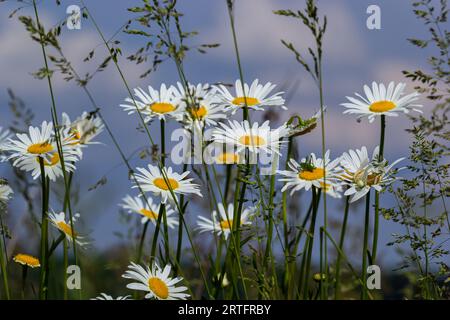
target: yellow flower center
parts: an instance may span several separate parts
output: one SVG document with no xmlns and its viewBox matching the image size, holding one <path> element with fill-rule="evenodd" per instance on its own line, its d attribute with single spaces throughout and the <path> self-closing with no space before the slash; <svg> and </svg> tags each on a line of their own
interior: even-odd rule
<svg viewBox="0 0 450 320">
<path fill-rule="evenodd" d="M 168 287 L 165 282 L 161 280 L 162 279 L 155 277 L 153 277 L 148 279 L 148 284 L 149 288 L 152 292 L 156 296 L 161 299 L 167 299 L 169 295 L 169 291 Z"/>
<path fill-rule="evenodd" d="M 217 161 L 215 161 L 219 164 L 235 164 L 239 162 L 239 155 L 234 153 L 222 153 L 217 157 Z"/>
<path fill-rule="evenodd" d="M 176 109 L 175 106 L 169 103 L 154 103 L 149 106 L 150 110 L 156 113 L 163 114 L 171 112 L 175 110 Z"/>
<path fill-rule="evenodd" d="M 40 263 L 39 259 L 34 257 L 30 255 L 24 254 L 17 254 L 13 259 L 14 261 L 23 265 L 26 265 L 33 268 L 38 267 L 40 267 Z"/>
<path fill-rule="evenodd" d="M 58 153 L 55 153 L 51 156 L 50 161 L 48 161 L 45 159 L 43 159 L 44 165 L 49 167 L 57 165 L 60 161 L 60 158 Z M 40 160 L 40 157 L 37 157 L 36 160 L 39 164 Z"/>
<path fill-rule="evenodd" d="M 158 214 L 150 210 L 144 208 L 139 211 L 139 212 L 146 217 L 152 220 L 156 220 L 158 218 Z"/>
<path fill-rule="evenodd" d="M 257 98 L 249 97 L 235 97 L 232 102 L 234 105 L 241 106 L 245 106 L 245 105 L 249 106 L 253 106 L 259 104 L 260 102 Z"/>
<path fill-rule="evenodd" d="M 233 220 L 224 220 L 220 222 L 220 225 L 222 229 L 231 229 L 231 228 L 233 224 Z"/>
<path fill-rule="evenodd" d="M 77 235 L 68 224 L 63 221 L 59 222 L 58 221 L 57 225 L 60 230 L 71 238 L 72 238 Z"/>
<path fill-rule="evenodd" d="M 371 112 L 380 113 L 389 111 L 395 108 L 396 106 L 393 102 L 389 101 L 379 101 L 372 103 L 369 107 L 369 109 Z"/>
<path fill-rule="evenodd" d="M 168 178 L 167 181 L 163 178 L 156 178 L 155 180 L 154 178 L 153 184 L 160 189 L 167 191 L 168 190 L 174 190 L 178 189 L 179 185 L 178 181 L 174 179 Z"/>
<path fill-rule="evenodd" d="M 190 109 L 190 113 L 193 119 L 196 120 L 203 120 L 206 115 L 207 115 L 208 111 L 205 106 L 201 106 L 198 108 L 194 108 Z"/>
<path fill-rule="evenodd" d="M 53 149 L 53 145 L 47 142 L 43 142 L 43 143 L 34 144 L 30 145 L 27 149 L 28 152 L 34 154 L 44 154 L 52 151 Z"/>
<path fill-rule="evenodd" d="M 263 137 L 254 135 L 245 135 L 240 137 L 239 142 L 244 145 L 249 146 L 261 146 L 265 144 L 266 144 L 266 140 Z"/>
<path fill-rule="evenodd" d="M 322 169 L 324 168 L 315 168 L 311 170 L 305 170 L 300 172 L 298 176 L 299 176 L 300 179 L 305 180 L 311 181 L 320 179 L 324 177 L 325 175 L 325 171 Z"/>
</svg>

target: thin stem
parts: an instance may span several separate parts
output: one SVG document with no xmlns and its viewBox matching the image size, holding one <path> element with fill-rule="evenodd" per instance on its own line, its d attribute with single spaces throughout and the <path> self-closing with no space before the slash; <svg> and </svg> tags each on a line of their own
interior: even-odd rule
<svg viewBox="0 0 450 320">
<path fill-rule="evenodd" d="M 289 298 L 290 286 L 291 281 L 290 280 L 290 265 L 289 236 L 289 232 L 287 212 L 287 192 L 282 193 L 282 217 L 283 221 L 284 243 L 284 249 L 285 267 L 285 271 L 283 285 L 286 292 L 286 298 Z M 287 155 L 286 158 L 285 170 L 287 170 L 289 162 L 291 157 L 293 141 L 293 139 L 291 136 L 288 141 Z"/>
<path fill-rule="evenodd" d="M 365 215 L 365 219 L 364 236 L 363 241 L 362 264 L 362 281 L 363 283 L 361 295 L 361 299 L 363 300 L 367 299 L 367 292 L 368 292 L 366 283 L 367 273 L 367 265 L 368 243 L 369 229 L 370 219 L 370 189 L 366 196 Z"/>
<path fill-rule="evenodd" d="M 40 165 L 41 175 L 42 204 L 41 223 L 41 232 L 40 251 L 41 267 L 40 272 L 40 283 L 39 296 L 41 300 L 45 299 L 47 295 L 47 288 L 45 287 L 48 259 L 48 227 L 47 214 L 48 208 L 47 185 L 47 181 L 45 173 L 44 159 L 42 157 L 38 157 Z"/>
<path fill-rule="evenodd" d="M 343 251 L 346 231 L 349 211 L 350 201 L 349 202 L 350 197 L 347 196 L 345 200 L 344 219 L 342 224 L 339 242 L 339 249 L 337 257 L 335 279 L 336 279 L 335 286 L 335 300 L 339 300 L 340 289 L 341 273 L 340 271 L 341 267 L 341 263 L 342 257 L 341 252 Z"/>
<path fill-rule="evenodd" d="M 68 242 L 66 237 L 64 237 L 63 244 L 63 259 L 64 263 L 63 276 L 63 286 L 64 296 L 64 300 L 68 300 L 68 294 L 67 281 L 68 277 L 67 273 L 68 263 Z"/>
<path fill-rule="evenodd" d="M 377 250 L 378 245 L 379 223 L 379 219 L 380 197 L 380 193 L 377 191 L 375 191 L 375 204 L 374 227 L 373 240 L 371 257 L 372 261 L 372 264 L 376 264 Z M 380 142 L 378 160 L 382 163 L 384 156 L 384 151 L 386 120 L 385 115 L 381 115 L 381 119 Z"/>
<path fill-rule="evenodd" d="M 6 262 L 8 258 L 7 257 L 6 252 L 4 249 L 4 243 L 5 239 L 4 234 L 5 231 L 2 226 L 1 230 L 2 234 L 2 236 L 0 239 L 0 263 L 2 275 L 3 285 L 5 293 L 6 299 L 10 301 L 10 293 L 8 280 L 7 267 Z"/>
<path fill-rule="evenodd" d="M 314 208 L 313 209 L 313 213 L 308 234 L 308 240 L 307 255 L 306 260 L 304 277 L 303 298 L 306 299 L 308 298 L 308 290 L 309 278 L 311 266 L 311 262 L 313 247 L 315 231 L 315 227 L 318 209 L 319 204 L 318 197 L 318 193 L 322 191 L 320 189 L 318 192 L 316 187 L 312 188 Z"/>
<path fill-rule="evenodd" d="M 23 300 L 25 299 L 25 295 L 26 283 L 28 267 L 27 265 L 23 265 L 22 268 L 22 286 L 21 295 Z"/>
</svg>

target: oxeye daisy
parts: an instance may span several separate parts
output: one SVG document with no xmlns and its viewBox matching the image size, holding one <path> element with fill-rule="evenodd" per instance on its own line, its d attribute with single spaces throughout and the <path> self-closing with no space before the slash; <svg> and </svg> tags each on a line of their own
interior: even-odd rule
<svg viewBox="0 0 450 320">
<path fill-rule="evenodd" d="M 137 168 L 138 173 L 136 174 L 136 178 L 144 192 L 150 192 L 161 197 L 161 203 L 165 204 L 168 200 L 175 201 L 172 196 L 171 191 L 176 195 L 181 194 L 196 194 L 201 197 L 202 195 L 197 184 L 192 183 L 192 178 L 185 179 L 190 174 L 189 170 L 181 174 L 174 172 L 171 167 L 167 168 L 163 167 L 163 172 L 156 166 L 148 165 L 148 169 L 142 168 Z"/>
<path fill-rule="evenodd" d="M 99 135 L 104 129 L 104 125 L 100 118 L 94 113 L 83 112 L 81 116 L 72 121 L 69 116 L 65 113 L 62 114 L 63 124 L 66 127 L 70 129 L 70 131 L 73 135 L 73 144 L 87 145 L 90 144 L 95 144 L 99 143 L 92 140 Z"/>
<path fill-rule="evenodd" d="M 147 198 L 147 202 L 143 200 L 139 197 L 133 197 L 129 195 L 123 198 L 123 203 L 119 205 L 124 209 L 131 213 L 131 212 L 136 213 L 142 216 L 141 221 L 143 224 L 150 220 L 155 226 L 158 220 L 158 216 L 160 209 L 160 204 L 155 204 L 152 198 Z M 178 225 L 178 221 L 175 215 L 175 211 L 171 209 L 170 205 L 166 205 L 166 218 L 168 227 L 173 229 Z"/>
<path fill-rule="evenodd" d="M 110 295 L 103 293 L 100 294 L 100 295 L 96 297 L 91 299 L 92 300 L 131 300 L 129 295 L 125 296 L 119 296 L 116 298 L 114 298 Z"/>
<path fill-rule="evenodd" d="M 239 153 L 247 149 L 251 152 L 257 154 L 262 151 L 268 154 L 280 154 L 279 150 L 282 143 L 281 139 L 289 133 L 285 125 L 282 126 L 276 129 L 271 129 L 268 120 L 261 125 L 255 122 L 251 127 L 248 121 L 241 123 L 237 121 L 229 121 L 228 125 L 221 123 L 218 128 L 213 131 L 212 136 L 212 140 L 216 143 L 233 146 L 236 148 L 236 152 Z"/>
<path fill-rule="evenodd" d="M 130 114 L 137 112 L 137 108 L 143 114 L 145 123 L 156 117 L 162 119 L 167 120 L 167 117 L 179 118 L 179 116 L 183 111 L 182 95 L 176 88 L 172 86 L 168 88 L 165 84 L 162 84 L 159 91 L 148 85 L 148 92 L 147 92 L 140 88 L 134 89 L 134 93 L 135 99 L 127 98 L 125 100 L 127 104 L 120 104 L 121 107 Z"/>
<path fill-rule="evenodd" d="M 375 117 L 383 115 L 388 116 L 398 116 L 398 113 L 408 113 L 412 110 L 420 112 L 421 105 L 415 103 L 419 98 L 420 94 L 416 92 L 404 95 L 404 90 L 407 84 L 401 83 L 395 85 L 394 82 L 390 82 L 386 89 L 385 84 L 378 84 L 375 82 L 372 83 L 372 89 L 366 85 L 364 87 L 365 97 L 355 92 L 355 94 L 359 99 L 352 97 L 346 97 L 350 102 L 340 104 L 347 109 L 343 113 L 356 114 L 360 117 L 358 118 L 368 117 L 369 122 L 374 122 Z"/>
<path fill-rule="evenodd" d="M 245 83 L 244 86 L 244 91 L 240 80 L 236 80 L 235 85 L 235 95 L 231 94 L 229 90 L 223 85 L 217 86 L 217 97 L 221 106 L 231 109 L 233 115 L 237 110 L 241 109 L 247 105 L 249 109 L 258 110 L 264 110 L 262 106 L 278 106 L 284 109 L 288 109 L 284 105 L 285 100 L 281 96 L 284 92 L 278 92 L 270 96 L 271 91 L 277 86 L 269 82 L 264 85 L 258 83 L 258 79 L 255 79 L 250 86 Z"/>
<path fill-rule="evenodd" d="M 43 163 L 45 174 L 50 180 L 54 181 L 59 177 L 63 175 L 61 160 L 58 151 L 57 145 L 52 135 L 53 131 L 53 125 L 44 121 L 41 127 L 29 127 L 29 134 L 16 134 L 17 140 L 9 139 L 9 143 L 5 147 L 7 151 L 12 154 L 7 158 L 13 160 L 13 165 L 24 171 L 30 171 L 35 180 L 41 175 L 41 162 Z M 68 130 L 60 130 L 61 145 L 64 158 L 65 168 L 67 172 L 75 171 L 75 167 L 74 163 L 79 160 L 80 152 L 79 148 L 71 145 L 71 141 L 73 141 L 73 137 Z"/>
<path fill-rule="evenodd" d="M 325 154 L 325 170 L 324 167 L 324 163 L 323 159 L 319 158 L 313 153 L 307 158 L 303 158 L 299 163 L 291 158 L 288 165 L 290 170 L 284 170 L 278 171 L 279 174 L 286 177 L 278 180 L 286 183 L 281 191 L 283 192 L 292 187 L 291 194 L 304 188 L 307 192 L 312 186 L 330 191 L 329 194 L 333 196 L 339 189 L 336 176 L 339 171 L 338 165 L 340 160 L 339 158 L 332 161 L 331 162 L 329 156 L 330 152 L 328 150 Z M 324 178 L 326 184 L 324 186 Z"/>
<path fill-rule="evenodd" d="M 175 285 L 184 279 L 180 277 L 170 278 L 171 266 L 167 265 L 162 269 L 155 262 L 150 269 L 147 265 L 145 268 L 140 265 L 131 262 L 126 272 L 121 277 L 137 281 L 127 285 L 127 288 L 147 292 L 144 298 L 149 299 L 154 298 L 158 300 L 185 300 L 191 295 L 185 293 L 188 289 L 187 287 L 183 286 L 176 287 Z"/>
<path fill-rule="evenodd" d="M 1 203 L 5 204 L 11 197 L 13 193 L 13 191 L 5 179 L 0 179 L 0 203 Z"/>
<path fill-rule="evenodd" d="M 21 254 L 17 254 L 13 257 L 13 261 L 24 266 L 30 267 L 33 268 L 41 267 L 39 259 L 33 256 L 26 254 L 25 254 L 19 253 Z"/>
<path fill-rule="evenodd" d="M 393 176 L 394 173 L 393 168 L 396 164 L 403 160 L 403 158 L 401 158 L 388 165 L 386 160 L 378 161 L 379 149 L 377 146 L 373 153 L 372 160 L 369 159 L 366 147 L 364 145 L 361 149 L 354 151 L 355 150 L 350 150 L 342 155 L 340 164 L 343 170 L 343 174 L 340 177 L 348 188 L 344 194 L 346 196 L 353 196 L 349 202 L 355 202 L 364 196 L 373 188 L 378 191 L 380 191 L 386 186 L 392 183 L 395 179 Z"/>
<path fill-rule="evenodd" d="M 219 203 L 218 206 L 219 213 L 214 210 L 211 215 L 211 220 L 207 218 L 199 216 L 197 224 L 200 232 L 208 232 L 215 233 L 219 235 L 223 234 L 226 240 L 230 233 L 233 226 L 234 208 L 233 203 L 228 204 L 227 210 L 222 203 Z M 252 223 L 249 219 L 251 216 L 252 211 L 249 209 L 244 209 L 241 214 L 240 226 L 248 225 Z"/>
<path fill-rule="evenodd" d="M 199 84 L 196 86 L 189 84 L 189 91 L 187 94 L 180 82 L 178 85 L 179 93 L 183 96 L 182 100 L 185 105 L 184 107 L 185 113 L 179 113 L 178 120 L 179 121 L 187 125 L 197 125 L 201 127 L 216 125 L 219 120 L 227 118 L 224 112 L 224 108 L 218 104 L 217 96 L 215 94 L 215 88 L 211 88 L 208 84 Z"/>
<path fill-rule="evenodd" d="M 78 233 L 73 230 L 71 225 L 70 218 L 66 221 L 65 213 L 63 212 L 57 213 L 51 211 L 48 215 L 48 218 L 53 225 L 62 233 L 64 234 L 67 239 L 71 242 L 75 241 L 78 245 L 83 246 L 87 244 L 86 242 L 83 242 L 83 238 Z M 75 223 L 78 218 L 79 218 L 80 214 L 75 214 L 72 219 L 72 222 Z"/>
</svg>

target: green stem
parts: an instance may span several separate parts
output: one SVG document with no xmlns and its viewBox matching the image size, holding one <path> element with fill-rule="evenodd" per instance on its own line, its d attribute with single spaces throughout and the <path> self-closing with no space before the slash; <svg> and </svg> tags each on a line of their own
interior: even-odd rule
<svg viewBox="0 0 450 320">
<path fill-rule="evenodd" d="M 339 300 L 340 289 L 341 273 L 340 271 L 341 267 L 341 263 L 342 257 L 341 252 L 343 251 L 346 231 L 347 225 L 348 217 L 350 202 L 350 197 L 347 196 L 345 200 L 344 219 L 342 224 L 339 242 L 339 249 L 337 257 L 335 279 L 336 279 L 335 286 L 335 300 Z"/>
<path fill-rule="evenodd" d="M 6 260 L 7 261 L 6 251 L 4 251 L 4 243 L 5 239 L 4 234 L 5 231 L 2 226 L 1 230 L 2 234 L 2 236 L 0 239 L 0 263 L 2 275 L 4 291 L 5 291 L 5 295 L 7 300 L 10 300 L 10 293 L 8 279 Z"/>
<path fill-rule="evenodd" d="M 285 267 L 285 271 L 283 285 L 286 292 L 286 298 L 289 298 L 290 289 L 292 281 L 290 281 L 290 259 L 292 259 L 290 255 L 289 244 L 289 232 L 287 212 L 287 196 L 288 192 L 286 190 L 282 195 L 282 217 L 283 221 L 284 243 L 284 249 Z M 288 164 L 290 160 L 292 151 L 293 139 L 291 136 L 288 140 L 288 144 L 286 160 L 285 169 L 288 170 Z"/>
<path fill-rule="evenodd" d="M 375 206 L 374 225 L 374 229 L 372 249 L 371 257 L 372 261 L 371 264 L 376 264 L 377 250 L 378 245 L 379 223 L 379 219 L 380 197 L 380 193 L 377 191 L 375 191 Z M 385 115 L 381 115 L 381 119 L 380 142 L 378 159 L 380 162 L 383 161 L 384 155 L 385 133 L 386 124 L 386 120 Z"/>
<path fill-rule="evenodd" d="M 39 296 L 41 300 L 45 299 L 47 295 L 47 289 L 45 285 L 46 280 L 47 276 L 48 254 L 48 222 L 47 218 L 48 206 L 48 186 L 46 182 L 49 181 L 46 179 L 44 161 L 42 157 L 39 157 L 40 168 L 41 172 L 41 179 L 42 201 L 41 226 L 40 256 L 41 261 L 40 278 L 40 283 Z"/>
<path fill-rule="evenodd" d="M 318 200 L 318 195 L 322 190 L 317 191 L 316 187 L 312 188 L 314 206 L 313 207 L 313 213 L 308 234 L 308 240 L 307 255 L 306 259 L 304 279 L 303 290 L 303 298 L 306 299 L 308 298 L 308 288 L 311 265 L 311 262 L 313 247 L 315 231 L 315 227 L 317 215 L 319 204 Z"/>
<path fill-rule="evenodd" d="M 21 290 L 22 299 L 25 300 L 25 295 L 26 283 L 28 267 L 27 265 L 23 265 L 22 268 L 22 292 Z"/>
<path fill-rule="evenodd" d="M 368 243 L 369 229 L 370 217 L 370 189 L 366 196 L 365 214 L 365 218 L 364 237 L 363 242 L 362 265 L 362 280 L 363 284 L 362 285 L 361 299 L 363 300 L 367 299 L 367 292 L 368 292 L 366 283 L 367 273 L 367 265 Z"/>
<path fill-rule="evenodd" d="M 64 263 L 63 278 L 63 286 L 64 296 L 64 300 L 68 300 L 67 280 L 67 276 L 68 260 L 68 242 L 66 238 L 64 236 L 63 245 L 63 259 Z"/>
</svg>

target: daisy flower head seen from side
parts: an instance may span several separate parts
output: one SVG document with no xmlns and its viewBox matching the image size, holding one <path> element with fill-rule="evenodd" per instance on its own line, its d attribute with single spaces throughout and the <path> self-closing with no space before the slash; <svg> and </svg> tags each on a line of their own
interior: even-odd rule
<svg viewBox="0 0 450 320">
<path fill-rule="evenodd" d="M 93 141 L 104 129 L 104 125 L 102 121 L 95 112 L 87 113 L 89 112 L 83 112 L 82 115 L 77 118 L 72 122 L 70 118 L 66 113 L 62 113 L 63 125 L 71 130 L 69 131 L 73 136 L 73 144 L 87 145 L 92 144 L 98 144 L 98 142 Z"/>
<path fill-rule="evenodd" d="M 144 267 L 135 263 L 131 262 L 126 272 L 122 276 L 123 278 L 137 281 L 128 284 L 127 289 L 142 291 L 146 292 L 145 299 L 170 300 L 185 300 L 191 296 L 185 292 L 189 289 L 184 286 L 175 286 L 184 279 L 180 277 L 170 278 L 171 266 L 167 264 L 162 270 L 157 263 L 153 263 L 151 267 Z"/>
<path fill-rule="evenodd" d="M 371 159 L 368 157 L 367 149 L 364 145 L 361 149 L 350 150 L 342 155 L 340 165 L 343 169 L 343 173 L 340 177 L 343 182 L 348 188 L 343 195 L 348 196 L 352 196 L 350 202 L 354 202 L 365 196 L 370 190 L 372 188 L 378 191 L 382 191 L 383 188 L 396 180 L 395 173 L 403 168 L 395 170 L 392 168 L 404 159 L 402 157 L 389 165 L 386 159 L 378 161 L 379 149 L 377 146 L 374 151 Z"/>
<path fill-rule="evenodd" d="M 271 129 L 269 125 L 269 121 L 265 121 L 261 126 L 256 122 L 251 125 L 248 121 L 241 122 L 235 121 L 229 121 L 228 124 L 220 123 L 218 128 L 215 129 L 212 134 L 212 140 L 216 143 L 225 145 L 234 146 L 238 154 L 247 149 L 252 153 L 256 154 L 263 152 L 270 155 L 274 153 L 280 154 L 279 150 L 282 144 L 282 140 L 288 133 L 288 128 L 284 125 L 276 129 Z"/>
<path fill-rule="evenodd" d="M 285 101 L 282 97 L 283 92 L 279 92 L 269 95 L 276 86 L 269 82 L 264 85 L 260 84 L 256 78 L 250 86 L 246 83 L 242 84 L 240 80 L 236 80 L 235 85 L 235 94 L 233 94 L 223 85 L 217 86 L 217 97 L 221 106 L 231 109 L 233 115 L 240 109 L 246 106 L 252 110 L 264 110 L 264 106 L 279 107 L 286 110 L 287 109 L 284 105 Z"/>
<path fill-rule="evenodd" d="M 160 89 L 157 90 L 150 86 L 148 86 L 148 91 L 138 88 L 134 88 L 134 99 L 129 97 L 125 99 L 126 104 L 119 105 L 129 114 L 132 114 L 138 111 L 144 116 L 144 120 L 146 123 L 155 118 L 166 120 L 170 118 L 178 119 L 181 112 L 183 112 L 182 95 L 174 86 L 167 87 L 165 84 L 161 84 Z"/>
<path fill-rule="evenodd" d="M 33 268 L 37 268 L 41 266 L 39 259 L 33 256 L 26 254 L 18 253 L 20 254 L 17 254 L 13 257 L 13 261 L 24 266 Z"/>
<path fill-rule="evenodd" d="M 15 140 L 10 138 L 8 143 L 6 149 L 10 154 L 8 158 L 13 161 L 13 166 L 25 171 L 30 172 L 35 180 L 42 174 L 41 165 L 42 163 L 45 174 L 50 180 L 54 181 L 59 177 L 63 176 L 61 160 L 58 150 L 57 144 L 53 135 L 53 125 L 44 121 L 41 127 L 29 127 L 29 134 L 24 134 L 18 133 Z M 74 163 L 78 161 L 81 154 L 79 147 L 71 145 L 73 135 L 69 134 L 68 130 L 60 130 L 61 145 L 65 168 L 67 172 L 72 172 L 76 168 Z"/>
<path fill-rule="evenodd" d="M 349 102 L 340 104 L 346 108 L 343 114 L 356 114 L 359 118 L 368 117 L 369 122 L 373 122 L 377 116 L 385 115 L 386 116 L 398 116 L 399 113 L 408 113 L 412 110 L 418 112 L 423 112 L 419 109 L 423 106 L 415 102 L 419 99 L 420 93 L 414 92 L 404 95 L 404 90 L 407 84 L 401 83 L 395 85 L 395 83 L 391 81 L 387 87 L 383 84 L 378 84 L 374 81 L 371 88 L 365 84 L 364 89 L 365 97 L 357 93 L 354 94 L 358 97 L 346 97 Z"/>
<path fill-rule="evenodd" d="M 113 298 L 112 296 L 105 293 L 101 293 L 100 295 L 94 298 L 90 299 L 91 300 L 131 300 L 131 297 L 129 295 L 125 296 L 118 296 L 117 298 Z"/>
<path fill-rule="evenodd" d="M 325 152 L 325 163 L 323 159 L 319 158 L 313 153 L 307 158 L 303 158 L 299 163 L 291 158 L 288 165 L 290 170 L 282 170 L 277 172 L 284 177 L 278 180 L 286 183 L 285 184 L 281 191 L 284 192 L 288 189 L 291 189 L 291 195 L 297 191 L 304 189 L 308 192 L 313 186 L 317 188 L 323 189 L 328 192 L 331 196 L 338 196 L 339 184 L 336 178 L 339 171 L 338 165 L 340 160 L 339 158 L 332 161 L 329 159 L 330 151 Z"/>
<path fill-rule="evenodd" d="M 83 241 L 84 237 L 80 236 L 74 229 L 72 229 L 70 218 L 66 219 L 64 211 L 59 213 L 51 212 L 48 214 L 48 218 L 54 227 L 58 229 L 71 243 L 75 241 L 78 245 L 83 246 L 87 244 L 87 243 Z M 75 214 L 72 219 L 73 225 L 81 215 Z"/>
<path fill-rule="evenodd" d="M 121 207 L 131 213 L 136 213 L 142 216 L 141 223 L 144 224 L 148 221 L 151 221 L 156 226 L 161 205 L 153 202 L 153 199 L 148 197 L 146 201 L 140 197 L 133 197 L 128 195 L 123 198 L 123 203 L 120 204 Z M 168 227 L 172 229 L 178 225 L 178 219 L 176 218 L 175 211 L 171 209 L 170 205 L 166 205 L 165 209 L 166 211 L 166 218 Z"/>
<path fill-rule="evenodd" d="M 218 235 L 223 235 L 227 239 L 233 227 L 234 207 L 233 203 L 229 203 L 226 209 L 223 204 L 219 202 L 218 207 L 219 213 L 215 209 L 211 215 L 211 219 L 206 218 L 201 216 L 198 217 L 198 228 L 201 233 L 205 232 L 209 232 L 214 233 Z M 242 211 L 241 216 L 240 227 L 251 224 L 250 218 L 251 218 L 253 211 L 247 208 Z"/>
<path fill-rule="evenodd" d="M 198 184 L 192 183 L 193 178 L 187 178 L 190 172 L 188 171 L 181 174 L 174 172 L 171 167 L 162 169 L 162 172 L 157 166 L 149 165 L 147 169 L 143 168 L 137 168 L 138 173 L 136 174 L 136 178 L 144 192 L 150 192 L 157 196 L 161 196 L 161 203 L 164 204 L 169 200 L 175 202 L 172 193 L 176 196 L 180 194 L 195 194 L 202 197 Z"/>
</svg>

